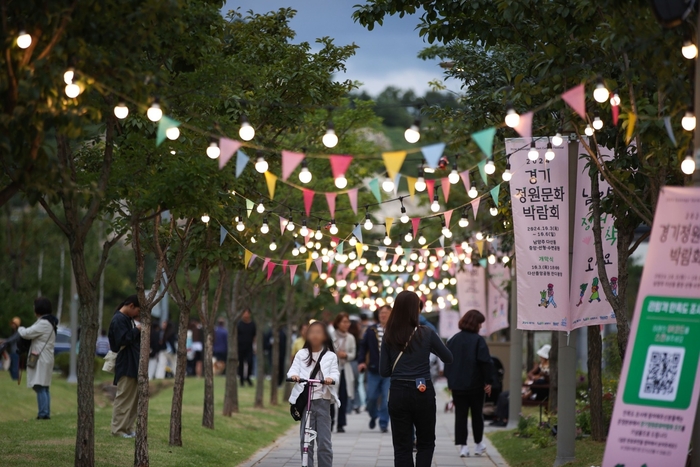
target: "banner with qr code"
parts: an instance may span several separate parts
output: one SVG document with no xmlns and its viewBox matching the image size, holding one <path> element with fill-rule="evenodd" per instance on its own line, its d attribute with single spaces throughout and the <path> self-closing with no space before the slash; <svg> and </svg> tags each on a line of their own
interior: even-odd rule
<svg viewBox="0 0 700 467">
<path fill-rule="evenodd" d="M 568 330 L 570 324 L 569 287 L 569 202 L 568 173 L 568 147 L 553 148 L 554 160 L 546 160 L 548 137 L 533 138 L 538 155 L 531 160 L 528 155 L 532 148 L 530 139 L 514 138 L 505 140 L 506 152 L 509 156 L 513 175 L 510 183 L 515 241 L 516 269 L 518 284 L 517 308 L 518 312 L 517 328 L 525 330 Z"/>
<path fill-rule="evenodd" d="M 661 192 L 655 214 L 646 261 L 641 280 L 628 344 L 617 394 L 602 467 L 685 466 L 700 390 L 699 377 L 700 347 L 700 188 L 664 187 Z"/>
<path fill-rule="evenodd" d="M 486 297 L 485 269 L 479 266 L 467 265 L 462 271 L 458 271 L 455 276 L 457 280 L 457 297 L 459 304 L 459 313 L 460 317 L 467 313 L 470 309 L 475 309 L 480 311 L 485 310 L 487 306 Z"/>
<path fill-rule="evenodd" d="M 571 322 L 570 329 L 593 325 L 615 323 L 615 316 L 611 306 L 605 296 L 599 275 L 593 235 L 593 222 L 591 208 L 591 182 L 587 166 L 591 160 L 587 157 L 578 157 L 576 195 L 573 240 L 573 252 L 570 296 Z M 613 293 L 617 295 L 617 233 L 612 216 L 604 213 L 601 217 L 601 233 L 605 266 Z M 612 190 L 606 180 L 599 180 L 599 190 L 601 198 L 605 198 Z M 599 152 L 604 160 L 612 157 L 611 150 L 599 146 Z M 587 154 L 581 144 L 578 154 Z"/>
<path fill-rule="evenodd" d="M 499 262 L 488 267 L 488 281 L 487 294 L 488 306 L 486 316 L 486 321 L 481 329 L 485 328 L 485 334 L 489 335 L 502 329 L 509 328 L 509 322 L 508 318 L 509 310 L 509 295 L 508 291 L 510 280 L 510 269 L 506 267 L 503 263 Z"/>
</svg>

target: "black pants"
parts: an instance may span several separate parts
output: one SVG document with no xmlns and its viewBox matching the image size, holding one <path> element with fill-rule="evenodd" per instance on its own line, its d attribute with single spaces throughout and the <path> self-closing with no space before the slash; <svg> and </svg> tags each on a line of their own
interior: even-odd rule
<svg viewBox="0 0 700 467">
<path fill-rule="evenodd" d="M 471 410 L 473 437 L 476 444 L 481 443 L 483 437 L 484 425 L 483 412 L 484 396 L 485 394 L 483 389 L 477 389 L 466 391 L 454 391 L 452 392 L 455 409 L 455 445 L 466 445 L 468 434 L 468 419 L 469 413 Z"/>
<path fill-rule="evenodd" d="M 394 450 L 394 467 L 414 467 L 413 452 L 413 431 L 415 426 L 416 444 L 417 451 L 415 467 L 431 467 L 435 443 L 436 408 L 435 391 L 430 380 L 426 381 L 427 388 L 425 392 L 419 392 L 414 381 L 391 381 L 388 407 L 391 421 L 392 435 Z"/>
<path fill-rule="evenodd" d="M 239 356 L 238 373 L 241 383 L 246 382 L 250 382 L 250 377 L 253 367 L 253 351 L 252 346 L 239 347 Z M 247 368 L 246 370 L 245 364 L 247 364 Z"/>
<path fill-rule="evenodd" d="M 496 416 L 499 421 L 503 421 L 508 420 L 509 414 L 509 391 L 503 391 L 499 396 L 496 409 Z"/>
<path fill-rule="evenodd" d="M 345 427 L 347 423 L 346 417 L 348 400 L 347 387 L 347 382 L 344 370 L 341 370 L 340 375 L 341 375 L 340 380 L 338 391 L 338 395 L 340 403 L 340 409 L 336 411 L 337 413 L 337 428 L 340 429 Z"/>
</svg>

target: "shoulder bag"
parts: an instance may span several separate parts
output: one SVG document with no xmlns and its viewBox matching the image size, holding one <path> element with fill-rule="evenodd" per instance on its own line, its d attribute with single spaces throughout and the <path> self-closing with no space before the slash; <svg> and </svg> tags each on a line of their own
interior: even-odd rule
<svg viewBox="0 0 700 467">
<path fill-rule="evenodd" d="M 309 394 L 309 386 L 307 382 L 302 391 L 293 404 L 290 404 L 290 414 L 295 421 L 300 421 L 302 418 L 303 409 L 307 406 Z M 327 351 L 325 348 L 321 353 L 308 379 L 314 379 L 320 370 L 320 365 L 323 358 Z"/>
<path fill-rule="evenodd" d="M 393 374 L 398 362 L 404 353 L 411 341 L 414 335 L 418 328 L 419 327 L 415 327 L 414 330 L 408 340 L 404 346 L 403 350 L 401 351 L 394 362 L 393 366 L 392 367 L 392 374 Z"/>
</svg>

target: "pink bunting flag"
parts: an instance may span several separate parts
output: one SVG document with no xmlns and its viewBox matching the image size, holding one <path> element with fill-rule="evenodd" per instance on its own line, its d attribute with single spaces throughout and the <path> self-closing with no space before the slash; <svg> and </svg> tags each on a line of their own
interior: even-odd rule
<svg viewBox="0 0 700 467">
<path fill-rule="evenodd" d="M 339 246 L 340 241 L 339 237 L 332 236 L 331 239 L 334 244 L 335 242 L 336 248 L 338 244 Z"/>
<path fill-rule="evenodd" d="M 314 298 L 318 296 L 320 292 L 320 288 L 318 284 L 314 284 L 313 289 L 313 294 Z"/>
<path fill-rule="evenodd" d="M 585 91 L 584 84 L 581 84 L 568 90 L 561 95 L 562 99 L 582 118 L 585 120 L 586 118 Z"/>
<path fill-rule="evenodd" d="M 219 170 L 223 169 L 224 167 L 236 152 L 242 145 L 242 143 L 238 141 L 227 138 L 221 138 L 219 142 L 220 153 L 219 162 Z"/>
<path fill-rule="evenodd" d="M 450 225 L 451 218 L 453 211 L 453 210 L 450 210 L 443 213 L 445 220 L 446 225 L 449 229 Z"/>
<path fill-rule="evenodd" d="M 397 261 L 399 259 L 400 255 L 396 254 L 395 254 L 392 261 L 391 265 L 393 266 Z"/>
<path fill-rule="evenodd" d="M 430 180 L 425 180 L 429 201 L 432 202 L 434 195 L 434 190 L 435 180 L 433 179 L 428 179 Z"/>
<path fill-rule="evenodd" d="M 352 161 L 352 156 L 346 155 L 330 155 L 330 163 L 334 179 L 346 173 Z"/>
<path fill-rule="evenodd" d="M 311 234 L 307 234 L 304 239 L 304 244 L 306 245 L 308 243 L 311 236 Z"/>
<path fill-rule="evenodd" d="M 267 266 L 267 280 L 269 281 L 273 272 L 274 268 L 277 265 L 273 262 L 269 262 Z"/>
<path fill-rule="evenodd" d="M 293 283 L 294 279 L 298 265 L 296 264 L 291 264 L 293 265 L 289 265 L 290 275 L 290 283 L 294 284 Z"/>
<path fill-rule="evenodd" d="M 355 189 L 348 190 L 347 194 L 349 198 L 350 204 L 356 216 L 358 212 L 357 208 L 358 192 L 358 188 L 353 188 Z"/>
<path fill-rule="evenodd" d="M 333 268 L 333 263 L 334 265 L 332 258 L 327 264 L 327 268 L 326 272 L 328 276 L 330 276 Z"/>
<path fill-rule="evenodd" d="M 257 257 L 257 255 L 253 253 L 251 256 L 250 260 L 249 261 L 248 265 L 249 267 L 252 263 Z"/>
<path fill-rule="evenodd" d="M 420 223 L 421 218 L 411 218 L 411 221 L 413 229 L 413 236 L 416 237 L 418 232 L 418 228 Z"/>
<path fill-rule="evenodd" d="M 342 279 L 346 279 L 346 278 L 351 271 L 351 269 L 349 268 L 344 268 L 341 274 Z"/>
<path fill-rule="evenodd" d="M 615 106 L 615 105 L 611 107 L 612 113 L 613 123 L 616 127 L 617 126 L 619 118 L 619 106 Z"/>
<path fill-rule="evenodd" d="M 471 201 L 472 210 L 473 214 L 473 218 L 476 219 L 480 203 L 481 198 L 475 198 L 475 199 Z"/>
<path fill-rule="evenodd" d="M 448 202 L 450 190 L 450 185 L 451 185 L 448 178 L 444 178 L 442 179 L 441 180 L 441 187 L 443 195 L 444 201 L 446 203 Z"/>
<path fill-rule="evenodd" d="M 337 292 L 333 294 L 334 300 L 336 304 L 339 304 L 340 298 L 339 292 L 338 294 Z"/>
<path fill-rule="evenodd" d="M 265 270 L 267 267 L 270 261 L 270 258 L 265 258 L 264 261 L 262 269 Z"/>
<path fill-rule="evenodd" d="M 532 111 L 521 115 L 520 116 L 519 124 L 514 128 L 523 138 L 532 138 L 532 122 L 534 113 Z"/>
<path fill-rule="evenodd" d="M 315 195 L 314 191 L 307 189 L 303 189 L 303 192 L 304 204 L 307 217 L 310 216 L 311 208 L 313 203 L 314 195 Z"/>
<path fill-rule="evenodd" d="M 467 191 L 468 192 L 471 187 L 470 181 L 469 172 L 467 169 L 459 174 L 462 180 L 465 187 L 465 191 Z"/>
<path fill-rule="evenodd" d="M 288 264 L 288 260 L 283 260 L 282 263 L 282 269 L 283 273 L 286 273 L 286 271 Z"/>
<path fill-rule="evenodd" d="M 281 152 L 281 157 L 282 179 L 285 180 L 292 174 L 295 169 L 302 161 L 305 157 L 305 154 L 293 152 L 289 151 L 283 150 Z"/>
<path fill-rule="evenodd" d="M 336 197 L 336 193 L 332 192 L 325 193 L 325 194 L 331 217 L 331 218 L 335 218 Z"/>
<path fill-rule="evenodd" d="M 314 262 L 319 273 L 319 274 L 322 273 L 322 260 L 320 257 L 315 260 L 314 261 Z"/>
<path fill-rule="evenodd" d="M 285 228 L 288 220 L 280 216 L 279 219 L 279 221 L 280 231 L 282 235 L 285 231 Z"/>
</svg>

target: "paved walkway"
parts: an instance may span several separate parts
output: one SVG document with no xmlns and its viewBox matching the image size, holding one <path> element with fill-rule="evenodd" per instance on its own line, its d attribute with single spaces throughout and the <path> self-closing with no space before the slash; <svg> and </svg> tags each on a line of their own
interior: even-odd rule
<svg viewBox="0 0 700 467">
<path fill-rule="evenodd" d="M 382 434 L 378 428 L 370 430 L 368 426 L 369 418 L 366 413 L 348 415 L 348 423 L 345 434 L 333 434 L 334 467 L 393 467 L 393 447 L 390 433 Z M 509 467 L 485 436 L 484 441 L 487 447 L 487 456 L 472 456 L 468 458 L 460 458 L 458 449 L 454 444 L 454 413 L 444 413 L 444 408 L 447 398 L 443 384 L 438 383 L 436 387 L 438 408 L 436 430 L 436 446 L 433 464 L 436 467 Z M 260 451 L 245 463 L 241 467 L 299 467 L 300 463 L 298 423 L 273 445 Z M 470 427 L 470 449 L 473 453 L 474 447 Z M 488 425 L 485 432 L 494 431 Z"/>
</svg>

